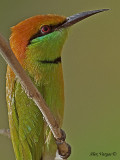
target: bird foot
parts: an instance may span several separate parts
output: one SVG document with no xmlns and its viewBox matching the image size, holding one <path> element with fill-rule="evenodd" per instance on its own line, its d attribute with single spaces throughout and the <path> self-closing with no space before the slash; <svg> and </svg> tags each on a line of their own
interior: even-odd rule
<svg viewBox="0 0 120 160">
<path fill-rule="evenodd" d="M 62 159 L 66 160 L 70 155 L 71 153 L 71 149 L 70 145 L 65 142 L 66 136 L 65 132 L 61 129 L 61 136 L 62 134 L 61 138 L 57 139 L 56 142 L 58 150 L 58 153 Z"/>
<path fill-rule="evenodd" d="M 65 160 L 69 157 L 71 153 L 71 149 L 70 145 L 65 142 L 64 142 L 58 145 L 58 152 L 60 156 L 63 160 Z"/>
</svg>

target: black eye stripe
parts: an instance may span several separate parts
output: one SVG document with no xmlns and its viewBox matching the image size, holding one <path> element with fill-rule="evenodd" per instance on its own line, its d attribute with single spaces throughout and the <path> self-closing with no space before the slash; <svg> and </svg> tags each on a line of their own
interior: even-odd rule
<svg viewBox="0 0 120 160">
<path fill-rule="evenodd" d="M 30 42 L 34 39 L 38 37 L 41 37 L 42 35 L 41 30 L 39 30 L 36 34 L 31 37 L 28 44 L 30 44 Z"/>
<path fill-rule="evenodd" d="M 48 32 L 44 33 L 43 32 L 42 34 L 41 29 L 34 35 L 31 37 L 28 43 L 29 46 L 31 42 L 31 41 L 36 38 L 39 37 L 41 37 L 48 34 L 52 32 L 58 27 L 67 21 L 65 20 L 64 22 L 56 25 L 49 25 L 50 29 L 50 32 L 46 33 Z"/>
<path fill-rule="evenodd" d="M 42 33 L 41 29 L 34 35 L 30 38 L 28 45 L 29 45 L 32 40 L 38 37 L 41 37 L 50 33 L 54 31 L 54 26 L 50 26 L 51 29 L 49 33 Z"/>
</svg>

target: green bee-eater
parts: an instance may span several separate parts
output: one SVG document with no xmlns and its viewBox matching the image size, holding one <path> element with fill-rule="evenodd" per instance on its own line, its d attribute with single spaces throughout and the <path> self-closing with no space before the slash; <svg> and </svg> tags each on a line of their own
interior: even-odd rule
<svg viewBox="0 0 120 160">
<path fill-rule="evenodd" d="M 96 11 L 83 12 L 67 18 L 63 16 L 53 15 L 40 15 L 32 17 L 21 22 L 12 28 L 12 34 L 10 38 L 10 44 L 11 48 L 18 60 L 42 95 L 50 109 L 60 127 L 63 123 L 64 105 L 64 89 L 62 68 L 61 59 L 61 52 L 64 43 L 68 34 L 68 28 L 77 22 L 97 13 L 101 12 L 106 10 L 94 10 Z M 57 149 L 55 141 L 52 134 L 43 117 L 40 111 L 33 101 L 33 100 L 28 97 L 22 88 L 19 79 L 15 75 L 10 67 L 8 65 L 7 70 L 6 80 L 7 78 L 6 87 L 7 99 L 9 122 L 10 132 L 13 146 L 15 154 L 17 160 L 53 160 L 55 157 Z"/>
</svg>

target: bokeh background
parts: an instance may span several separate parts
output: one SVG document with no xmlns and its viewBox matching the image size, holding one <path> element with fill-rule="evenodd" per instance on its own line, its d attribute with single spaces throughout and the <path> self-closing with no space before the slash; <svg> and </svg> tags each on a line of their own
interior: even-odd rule
<svg viewBox="0 0 120 160">
<path fill-rule="evenodd" d="M 91 17 L 72 27 L 67 41 L 64 47 L 62 56 L 63 62 L 64 77 L 65 85 L 65 115 L 63 128 L 66 132 L 67 136 L 67 142 L 71 144 L 72 148 L 72 153 L 69 160 L 120 160 L 120 16 L 120 0 L 61 0 L 58 1 L 54 0 L 48 0 L 44 1 L 40 0 L 22 0 L 18 1 L 14 0 L 0 0 L 0 31 L 8 40 L 10 35 L 10 27 L 27 18 L 39 14 L 46 14 L 51 13 L 68 16 L 83 11 L 105 8 L 111 8 L 111 10 Z M 5 83 L 6 63 L 0 55 L 0 128 L 8 128 L 7 110 L 5 96 Z M 7 137 L 0 136 L 0 159 L 3 160 L 16 160 L 15 159 L 11 142 Z M 107 157 L 101 156 L 89 156 L 92 151 L 97 153 L 101 152 L 108 153 L 117 152 L 116 156 L 111 156 Z"/>
</svg>

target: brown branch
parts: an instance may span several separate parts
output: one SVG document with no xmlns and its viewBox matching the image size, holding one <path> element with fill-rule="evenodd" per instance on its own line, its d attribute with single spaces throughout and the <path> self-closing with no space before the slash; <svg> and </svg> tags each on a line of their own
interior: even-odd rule
<svg viewBox="0 0 120 160">
<path fill-rule="evenodd" d="M 20 79 L 20 82 L 23 88 L 28 96 L 28 97 L 32 98 L 32 99 L 38 107 L 44 117 L 52 132 L 56 141 L 58 147 L 58 151 L 60 155 L 63 159 L 65 159 L 70 156 L 71 151 L 70 147 L 65 141 L 65 135 L 64 131 L 61 130 L 58 125 L 50 111 L 45 101 L 38 90 L 37 89 L 34 85 L 31 80 L 26 74 L 26 73 L 22 67 L 13 53 L 5 39 L 0 35 L 0 48 L 2 52 L 1 54 L 5 60 L 10 66 L 14 72 L 16 76 Z"/>
</svg>

